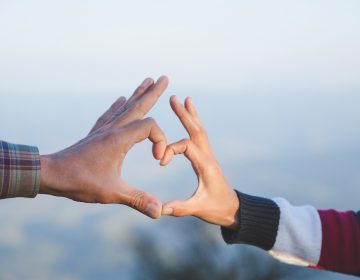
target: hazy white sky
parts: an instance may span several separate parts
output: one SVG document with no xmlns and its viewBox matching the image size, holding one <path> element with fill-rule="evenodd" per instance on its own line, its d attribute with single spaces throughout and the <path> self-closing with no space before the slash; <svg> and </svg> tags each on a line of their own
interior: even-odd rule
<svg viewBox="0 0 360 280">
<path fill-rule="evenodd" d="M 113 92 L 122 89 L 129 90 L 145 76 L 157 76 L 164 73 L 170 76 L 173 88 L 212 89 L 217 92 L 241 92 L 249 90 L 270 91 L 284 90 L 290 92 L 294 90 L 317 91 L 360 89 L 360 57 L 360 2 L 356 0 L 350 1 L 264 1 L 211 1 L 207 0 L 159 1 L 134 0 L 130 1 L 117 1 L 113 0 L 95 1 L 64 0 L 58 1 L 36 0 L 32 1 L 10 0 L 0 0 L 0 93 L 101 93 Z"/>
</svg>

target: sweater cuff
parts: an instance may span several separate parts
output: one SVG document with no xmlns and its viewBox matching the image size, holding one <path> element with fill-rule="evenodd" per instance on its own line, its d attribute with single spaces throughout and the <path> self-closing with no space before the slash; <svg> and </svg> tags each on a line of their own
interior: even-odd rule
<svg viewBox="0 0 360 280">
<path fill-rule="evenodd" d="M 274 245 L 276 238 L 279 224 L 280 214 L 279 208 L 275 202 L 269 199 L 249 195 L 236 191 L 237 194 L 240 201 L 240 208 L 237 214 L 238 227 L 236 229 L 232 229 L 221 227 L 221 230 L 224 241 L 229 244 L 239 243 L 253 245 L 266 250 L 270 250 Z"/>
<path fill-rule="evenodd" d="M 22 145 L 18 145 L 0 141 L 0 198 L 23 197 L 35 197 L 39 191 L 40 183 L 40 155 L 37 147 Z"/>
</svg>

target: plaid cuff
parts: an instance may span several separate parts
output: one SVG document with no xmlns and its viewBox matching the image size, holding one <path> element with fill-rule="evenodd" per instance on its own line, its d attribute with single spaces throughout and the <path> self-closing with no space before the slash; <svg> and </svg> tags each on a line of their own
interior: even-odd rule
<svg viewBox="0 0 360 280">
<path fill-rule="evenodd" d="M 0 141 L 0 199 L 15 197 L 35 197 L 39 191 L 40 183 L 40 155 L 37 147 L 13 144 L 2 141 Z"/>
</svg>

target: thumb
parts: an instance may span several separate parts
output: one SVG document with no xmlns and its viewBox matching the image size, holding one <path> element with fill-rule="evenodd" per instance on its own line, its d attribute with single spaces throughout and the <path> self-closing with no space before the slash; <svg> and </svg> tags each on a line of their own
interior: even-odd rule
<svg viewBox="0 0 360 280">
<path fill-rule="evenodd" d="M 165 203 L 162 208 L 162 213 L 160 213 L 164 216 L 173 216 L 177 217 L 190 216 L 194 214 L 194 207 L 192 198 L 187 200 L 176 200 Z"/>
<path fill-rule="evenodd" d="M 162 206 L 158 199 L 148 193 L 138 189 L 126 184 L 126 187 L 122 186 L 123 192 L 120 203 L 128 206 L 140 212 L 149 217 L 154 219 L 158 219 L 161 215 Z"/>
</svg>

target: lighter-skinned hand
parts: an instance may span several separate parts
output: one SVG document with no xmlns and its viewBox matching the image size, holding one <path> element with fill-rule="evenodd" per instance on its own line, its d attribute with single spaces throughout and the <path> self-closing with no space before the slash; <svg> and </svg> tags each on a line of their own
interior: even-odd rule
<svg viewBox="0 0 360 280">
<path fill-rule="evenodd" d="M 153 79 L 147 78 L 127 101 L 125 97 L 120 97 L 98 120 L 87 136 L 75 144 L 57 153 L 41 156 L 41 174 L 40 193 L 66 197 L 76 201 L 92 203 L 113 203 L 127 205 L 139 211 L 152 218 L 159 218 L 161 214 L 161 204 L 156 198 L 124 181 L 121 176 L 122 165 L 127 153 L 135 144 L 148 138 L 154 144 L 152 149 L 154 158 L 159 160 L 163 157 L 166 147 L 166 137 L 155 121 L 151 118 L 143 119 L 146 113 L 151 109 L 168 85 L 168 78 L 163 76 L 154 84 Z"/>
<path fill-rule="evenodd" d="M 179 217 L 186 216 L 194 216 L 212 224 L 228 227 L 236 227 L 236 214 L 239 208 L 239 200 L 235 192 L 229 185 L 211 149 L 207 134 L 197 114 L 191 99 L 187 98 L 183 105 L 179 103 L 175 96 L 170 97 L 170 104 L 172 109 L 175 113 L 188 133 L 190 137 L 167 146 L 164 156 L 161 160 L 161 165 L 165 166 L 171 161 L 174 155 L 183 154 L 189 159 L 198 178 L 198 185 L 196 190 L 192 197 L 186 200 L 179 200 L 171 201 L 163 205 L 162 211 L 162 215 L 167 215 Z"/>
</svg>

